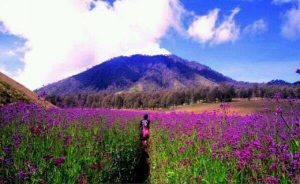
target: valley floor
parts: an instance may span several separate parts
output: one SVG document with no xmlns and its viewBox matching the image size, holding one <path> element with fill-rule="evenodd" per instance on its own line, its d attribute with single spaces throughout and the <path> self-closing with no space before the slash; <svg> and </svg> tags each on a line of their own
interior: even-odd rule
<svg viewBox="0 0 300 184">
<path fill-rule="evenodd" d="M 244 115 L 256 113 L 263 112 L 266 106 L 271 107 L 275 107 L 274 103 L 275 102 L 267 99 L 256 98 L 254 99 L 249 99 L 251 100 L 245 99 L 233 99 L 233 101 L 228 103 L 229 107 L 228 108 L 230 114 L 237 114 Z M 193 112 L 198 113 L 208 111 L 206 112 L 216 111 L 220 110 L 220 105 L 223 103 L 220 102 L 216 103 L 210 103 L 196 104 L 181 106 L 176 107 L 171 110 L 174 110 L 180 112 Z"/>
</svg>

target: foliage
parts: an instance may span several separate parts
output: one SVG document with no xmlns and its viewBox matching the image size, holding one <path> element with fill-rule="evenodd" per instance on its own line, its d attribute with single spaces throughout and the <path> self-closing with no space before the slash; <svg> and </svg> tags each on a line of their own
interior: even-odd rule
<svg viewBox="0 0 300 184">
<path fill-rule="evenodd" d="M 3 82 L 0 81 L 0 105 L 3 104 L 5 104 L 17 102 L 29 102 L 30 100 L 22 93 L 12 88 L 7 84 Z"/>
<path fill-rule="evenodd" d="M 150 92 L 122 93 L 113 94 L 104 92 L 100 93 L 69 95 L 62 96 L 56 95 L 48 95 L 47 100 L 56 105 L 62 107 L 103 107 L 107 108 L 111 107 L 116 108 L 164 108 L 181 105 L 192 104 L 202 102 L 230 102 L 234 98 L 247 98 L 249 99 L 253 97 L 272 98 L 277 93 L 281 93 L 283 98 L 300 98 L 300 86 L 295 86 L 291 87 L 285 86 L 280 87 L 268 86 L 262 86 L 254 85 L 250 87 L 242 87 L 238 88 L 230 85 L 223 85 L 213 88 L 195 88 L 183 90 L 174 90 Z"/>
</svg>

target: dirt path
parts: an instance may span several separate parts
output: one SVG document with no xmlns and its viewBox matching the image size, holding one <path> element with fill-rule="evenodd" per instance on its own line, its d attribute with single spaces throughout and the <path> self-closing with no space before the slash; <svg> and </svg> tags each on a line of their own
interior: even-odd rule
<svg viewBox="0 0 300 184">
<path fill-rule="evenodd" d="M 141 148 L 142 150 L 140 161 L 136 169 L 135 183 L 147 183 L 150 172 L 149 158 L 148 149 L 146 148 Z"/>
</svg>

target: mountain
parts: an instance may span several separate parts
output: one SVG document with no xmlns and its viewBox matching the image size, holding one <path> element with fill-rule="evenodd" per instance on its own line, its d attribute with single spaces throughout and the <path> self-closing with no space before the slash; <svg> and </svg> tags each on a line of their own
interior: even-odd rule
<svg viewBox="0 0 300 184">
<path fill-rule="evenodd" d="M 54 106 L 50 103 L 39 98 L 38 97 L 35 93 L 25 87 L 12 79 L 4 74 L 0 72 L 0 105 L 5 104 L 17 102 L 32 102 L 48 107 L 52 107 Z"/>
<path fill-rule="evenodd" d="M 294 86 L 298 86 L 299 85 L 300 87 L 300 81 L 295 82 L 293 84 Z"/>
<path fill-rule="evenodd" d="M 85 92 L 97 92 L 101 91 L 122 92 L 148 91 L 170 89 L 178 89 L 187 87 L 206 86 L 217 86 L 223 83 L 235 83 L 236 81 L 219 73 L 204 65 L 195 62 L 191 62 L 174 55 L 158 55 L 154 56 L 136 55 L 127 57 L 123 56 L 117 57 L 96 66 L 83 72 L 60 81 L 48 85 L 37 90 L 37 92 L 41 92 L 45 91 L 48 94 L 73 94 Z"/>
<path fill-rule="evenodd" d="M 287 85 L 291 85 L 291 83 L 289 83 L 283 80 L 275 79 L 277 80 L 272 80 L 268 82 L 267 81 L 267 85 L 280 85 L 278 86 Z"/>
</svg>

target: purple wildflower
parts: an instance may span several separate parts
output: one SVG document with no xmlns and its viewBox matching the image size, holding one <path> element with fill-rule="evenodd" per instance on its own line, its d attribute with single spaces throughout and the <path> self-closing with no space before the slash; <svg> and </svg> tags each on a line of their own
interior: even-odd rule
<svg viewBox="0 0 300 184">
<path fill-rule="evenodd" d="M 18 148 L 22 141 L 21 135 L 18 133 L 17 134 L 13 134 L 12 137 L 13 146 L 16 148 Z"/>
<path fill-rule="evenodd" d="M 270 148 L 269 149 L 270 153 L 276 154 L 277 150 L 276 152 L 276 148 L 272 147 Z"/>
<path fill-rule="evenodd" d="M 66 147 L 72 143 L 72 136 L 70 135 L 71 136 L 64 137 L 63 143 L 65 147 Z"/>
<path fill-rule="evenodd" d="M 47 153 L 49 154 L 46 154 L 43 158 L 46 162 L 53 158 L 53 155 L 51 153 Z"/>
<path fill-rule="evenodd" d="M 272 163 L 270 167 L 269 166 L 269 171 L 273 171 L 277 169 L 278 168 L 278 164 L 276 163 Z"/>
<path fill-rule="evenodd" d="M 181 147 L 177 150 L 181 153 L 182 153 L 186 151 L 186 148 L 185 147 Z"/>
<path fill-rule="evenodd" d="M 3 150 L 4 153 L 8 156 L 12 154 L 12 150 L 11 147 L 4 147 Z"/>
<path fill-rule="evenodd" d="M 64 157 L 57 157 L 59 158 L 55 158 L 54 161 L 54 165 L 58 167 L 59 167 L 64 163 L 66 158 Z"/>
<path fill-rule="evenodd" d="M 17 175 L 19 179 L 23 181 L 29 178 L 30 176 L 30 174 L 23 170 L 22 170 L 18 172 Z"/>
<path fill-rule="evenodd" d="M 29 172 L 32 173 L 36 171 L 37 169 L 37 165 L 35 164 L 30 164 L 29 168 Z"/>
<path fill-rule="evenodd" d="M 262 145 L 260 141 L 258 140 L 254 140 L 256 141 L 252 141 L 252 145 L 257 149 L 261 149 L 262 147 Z"/>
<path fill-rule="evenodd" d="M 277 107 L 275 113 L 278 114 L 282 113 L 282 111 L 283 111 L 281 107 Z"/>
<path fill-rule="evenodd" d="M 3 160 L 5 161 L 3 163 L 5 164 L 3 165 L 9 167 L 13 165 L 13 161 L 12 158 L 7 158 Z"/>
<path fill-rule="evenodd" d="M 272 177 L 273 176 L 267 176 L 269 177 L 265 178 L 265 182 L 269 184 L 276 184 L 280 182 L 280 179 Z"/>
</svg>

